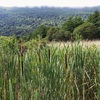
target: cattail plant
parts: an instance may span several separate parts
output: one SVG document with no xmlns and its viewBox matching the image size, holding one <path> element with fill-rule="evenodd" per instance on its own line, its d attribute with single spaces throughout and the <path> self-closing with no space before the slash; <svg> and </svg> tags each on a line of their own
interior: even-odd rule
<svg viewBox="0 0 100 100">
<path fill-rule="evenodd" d="M 55 100 L 99 100 L 100 98 L 100 70 L 99 72 L 100 66 L 100 51 L 97 46 L 84 46 L 81 42 L 81 45 L 79 41 L 67 46 L 60 48 L 60 45 L 55 47 L 56 46 L 46 46 L 46 45 L 41 48 L 40 44 L 38 47 L 37 43 L 31 42 L 33 41 L 24 44 L 23 42 L 18 43 L 18 41 L 12 40 L 16 42 L 13 45 L 11 39 L 7 38 L 9 40 L 4 40 L 1 42 L 5 44 L 0 44 L 0 99 L 3 100 Z"/>
<path fill-rule="evenodd" d="M 18 45 L 19 52 L 20 58 L 20 64 L 22 68 L 22 76 L 24 72 L 24 63 L 23 58 L 25 51 L 26 53 L 27 47 L 20 42 Z"/>
</svg>

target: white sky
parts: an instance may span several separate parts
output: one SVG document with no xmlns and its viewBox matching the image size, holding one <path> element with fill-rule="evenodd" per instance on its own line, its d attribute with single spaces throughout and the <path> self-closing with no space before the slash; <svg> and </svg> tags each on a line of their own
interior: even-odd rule
<svg viewBox="0 0 100 100">
<path fill-rule="evenodd" d="M 0 6 L 9 7 L 15 6 L 19 7 L 23 7 L 27 6 L 31 7 L 38 6 L 47 6 L 52 7 L 50 6 L 59 7 L 86 7 L 99 6 L 100 4 L 100 0 L 0 0 Z"/>
</svg>

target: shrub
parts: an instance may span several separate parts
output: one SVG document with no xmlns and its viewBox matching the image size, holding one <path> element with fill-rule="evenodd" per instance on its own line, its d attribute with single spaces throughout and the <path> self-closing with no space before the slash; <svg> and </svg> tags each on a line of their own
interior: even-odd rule
<svg viewBox="0 0 100 100">
<path fill-rule="evenodd" d="M 94 39 L 98 38 L 98 33 L 99 35 L 98 30 L 96 27 L 97 26 L 93 26 L 95 25 L 89 22 L 87 22 L 83 24 L 74 29 L 73 35 L 75 36 L 77 34 L 82 35 L 83 39 Z"/>
<path fill-rule="evenodd" d="M 55 34 L 57 34 L 59 30 L 59 28 L 55 27 L 51 27 L 47 32 L 47 37 L 49 41 L 52 41 L 54 38 Z"/>
</svg>

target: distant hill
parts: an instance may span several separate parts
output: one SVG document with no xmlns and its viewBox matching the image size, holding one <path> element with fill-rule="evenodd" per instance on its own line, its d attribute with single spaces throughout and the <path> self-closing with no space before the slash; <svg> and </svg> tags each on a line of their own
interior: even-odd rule
<svg viewBox="0 0 100 100">
<path fill-rule="evenodd" d="M 22 34 L 26 34 L 30 32 L 31 32 L 38 27 L 43 24 L 45 25 L 52 26 L 60 26 L 68 17 L 69 16 L 80 16 L 84 19 L 85 19 L 91 14 L 95 11 L 97 10 L 100 11 L 100 6 L 98 6 L 96 7 L 77 8 L 70 8 L 66 7 L 62 8 L 48 7 L 43 7 L 37 8 L 39 7 L 29 8 L 27 7 L 23 8 L 19 8 L 15 7 L 11 8 L 0 7 L 0 35 L 9 35 L 14 34 L 18 35 Z"/>
</svg>

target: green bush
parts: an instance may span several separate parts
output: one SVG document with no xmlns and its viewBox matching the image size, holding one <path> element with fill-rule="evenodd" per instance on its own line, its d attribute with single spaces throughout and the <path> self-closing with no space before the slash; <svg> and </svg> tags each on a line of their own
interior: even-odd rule
<svg viewBox="0 0 100 100">
<path fill-rule="evenodd" d="M 49 29 L 47 33 L 47 37 L 49 41 L 66 41 L 71 39 L 71 32 L 69 31 L 65 31 L 59 28 L 53 27 Z"/>
<path fill-rule="evenodd" d="M 63 30 L 60 30 L 54 34 L 53 35 L 53 40 L 58 41 L 67 41 L 71 39 L 71 33 L 68 31 L 64 32 Z"/>
<path fill-rule="evenodd" d="M 45 38 L 48 30 L 50 28 L 44 25 L 41 25 L 40 27 L 36 29 L 32 32 L 27 35 L 26 36 L 27 41 L 28 40 L 38 38 L 38 34 L 39 35 L 43 38 Z"/>
<path fill-rule="evenodd" d="M 96 11 L 88 17 L 87 21 L 93 23 L 96 27 L 100 27 L 100 12 L 98 11 Z"/>
<path fill-rule="evenodd" d="M 59 29 L 58 27 L 51 27 L 47 32 L 47 39 L 50 41 L 54 40 L 54 35 L 58 33 Z"/>
<path fill-rule="evenodd" d="M 82 35 L 83 39 L 97 39 L 98 37 L 98 33 L 99 35 L 98 30 L 95 25 L 94 27 L 94 24 L 89 22 L 88 22 L 87 22 L 83 24 L 74 29 L 73 34 L 75 37 L 76 35 L 77 34 Z"/>
<path fill-rule="evenodd" d="M 84 23 L 83 22 L 83 21 L 81 17 L 77 16 L 78 17 L 69 17 L 67 20 L 67 22 L 66 20 L 62 26 L 62 28 L 64 31 L 68 31 L 73 32 L 74 29 L 78 26 Z"/>
</svg>

